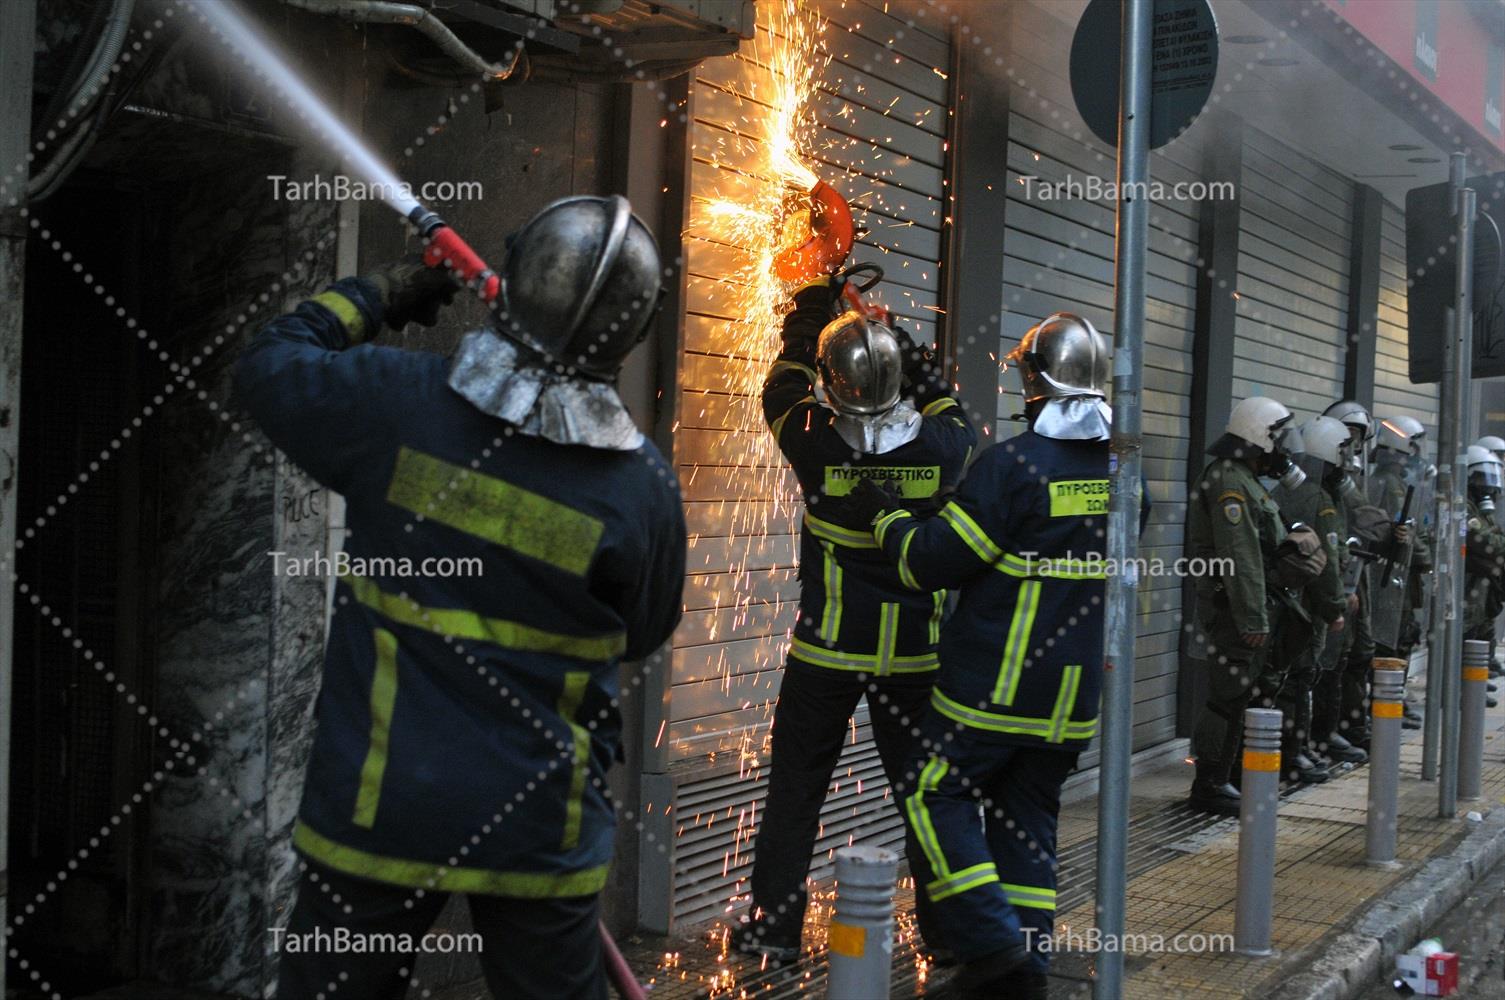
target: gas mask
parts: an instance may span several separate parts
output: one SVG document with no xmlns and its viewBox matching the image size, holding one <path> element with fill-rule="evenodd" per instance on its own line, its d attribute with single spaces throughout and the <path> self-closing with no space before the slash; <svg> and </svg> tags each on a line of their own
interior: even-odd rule
<svg viewBox="0 0 1505 1000">
<path fill-rule="evenodd" d="M 1307 476 L 1298 463 L 1292 460 L 1291 455 L 1300 453 L 1303 449 L 1299 430 L 1294 426 L 1288 426 L 1274 433 L 1274 449 L 1265 457 L 1265 474 L 1269 477 L 1278 480 L 1279 485 L 1286 490 L 1294 490 L 1306 481 Z"/>
<path fill-rule="evenodd" d="M 1496 508 L 1496 501 L 1501 489 L 1500 474 L 1496 466 L 1486 466 L 1470 473 L 1468 483 L 1468 492 L 1482 512 L 1493 512 Z"/>
</svg>

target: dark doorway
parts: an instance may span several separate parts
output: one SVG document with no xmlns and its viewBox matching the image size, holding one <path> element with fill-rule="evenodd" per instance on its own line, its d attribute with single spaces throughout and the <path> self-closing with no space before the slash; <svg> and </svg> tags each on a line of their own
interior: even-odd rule
<svg viewBox="0 0 1505 1000">
<path fill-rule="evenodd" d="M 17 581 L 10 778 L 9 875 L 14 950 L 56 990 L 70 996 L 127 980 L 136 975 L 141 951 L 143 870 L 152 742 L 151 725 L 138 706 L 152 704 L 147 594 L 152 574 L 151 434 L 141 431 L 151 419 L 141 387 L 161 385 L 171 378 L 136 334 L 161 314 L 161 291 L 144 271 L 153 259 L 155 213 L 143 193 L 76 182 L 33 210 L 42 227 L 31 234 L 26 275 L 21 407 Z M 24 989 L 36 983 L 12 958 L 9 981 Z"/>
</svg>

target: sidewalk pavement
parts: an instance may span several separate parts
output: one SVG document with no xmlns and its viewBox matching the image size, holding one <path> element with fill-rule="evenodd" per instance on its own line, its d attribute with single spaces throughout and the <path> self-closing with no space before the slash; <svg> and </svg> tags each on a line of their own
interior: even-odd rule
<svg viewBox="0 0 1505 1000">
<path fill-rule="evenodd" d="M 1130 824 L 1124 997 L 1347 997 L 1393 968 L 1394 955 L 1410 947 L 1438 915 L 1461 901 L 1471 886 L 1505 855 L 1505 715 L 1496 709 L 1488 714 L 1482 799 L 1460 804 L 1459 818 L 1437 818 L 1437 784 L 1420 780 L 1420 731 L 1407 731 L 1402 753 L 1398 869 L 1372 869 L 1364 863 L 1368 767 L 1348 768 L 1326 783 L 1283 793 L 1278 828 L 1274 915 L 1275 956 L 1256 960 L 1232 953 L 1237 863 L 1237 821 L 1193 814 L 1184 803 L 1192 768 L 1179 760 L 1135 778 Z M 729 950 L 725 923 L 672 939 L 635 937 L 622 942 L 629 959 L 655 999 L 822 997 L 825 985 L 824 927 L 830 916 L 831 886 L 822 884 L 812 896 L 803 960 L 793 967 L 771 969 Z M 1061 867 L 1057 940 L 1092 935 L 1096 817 L 1096 796 L 1062 806 L 1059 840 Z M 949 971 L 930 969 L 915 951 L 909 909 L 913 887 L 901 884 L 893 997 L 924 996 L 946 980 Z M 1068 949 L 1053 955 L 1051 998 L 1090 998 L 1094 955 Z M 1462 818 L 1471 810 L 1483 815 L 1479 821 Z"/>
</svg>

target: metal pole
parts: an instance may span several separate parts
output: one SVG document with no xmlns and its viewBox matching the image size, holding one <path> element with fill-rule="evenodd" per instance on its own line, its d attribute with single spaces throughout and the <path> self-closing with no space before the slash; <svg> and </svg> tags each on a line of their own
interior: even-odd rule
<svg viewBox="0 0 1505 1000">
<path fill-rule="evenodd" d="M 1397 867 L 1396 856 L 1399 766 L 1405 683 L 1405 660 L 1390 658 L 1375 659 L 1372 673 L 1370 748 L 1366 829 L 1366 861 L 1371 866 L 1388 868 Z"/>
<path fill-rule="evenodd" d="M 827 995 L 830 1000 L 889 1000 L 893 951 L 893 899 L 897 874 L 898 856 L 889 850 L 868 846 L 840 848 L 835 854 L 836 897 L 832 919 L 828 929 L 829 971 Z"/>
<path fill-rule="evenodd" d="M 1461 547 L 1466 527 L 1466 507 L 1462 494 L 1466 478 L 1463 440 L 1463 384 L 1471 377 L 1473 230 L 1476 202 L 1475 191 L 1466 187 L 1459 189 L 1457 202 L 1456 269 L 1453 340 L 1452 366 L 1445 367 L 1438 460 L 1440 493 L 1447 486 L 1447 521 L 1438 520 L 1438 554 L 1446 558 L 1437 568 L 1445 573 L 1441 584 L 1447 595 L 1443 662 L 1439 664 L 1443 687 L 1438 816 L 1453 819 L 1457 806 L 1461 670 L 1465 598 Z"/>
<path fill-rule="evenodd" d="M 1484 741 L 1489 655 L 1489 642 L 1482 640 L 1465 640 L 1461 671 L 1461 715 L 1459 729 L 1459 757 L 1457 773 L 1457 796 L 1464 800 L 1478 800 L 1481 796 L 1482 760 Z"/>
<path fill-rule="evenodd" d="M 1445 683 L 1441 666 L 1445 659 L 1445 633 L 1444 610 L 1448 601 L 1434 582 L 1431 598 L 1432 610 L 1428 640 L 1428 669 L 1426 677 L 1421 776 L 1424 781 L 1436 780 Z M 1443 489 L 1443 467 L 1441 445 L 1443 416 L 1447 411 L 1448 394 L 1446 374 L 1439 395 L 1439 479 L 1434 499 L 1433 522 L 1436 533 L 1434 540 L 1434 574 L 1440 573 L 1447 554 L 1440 519 L 1449 493 Z M 1461 153 L 1453 153 L 1450 158 L 1449 182 L 1452 211 L 1456 220 L 1458 191 L 1463 187 L 1466 177 L 1466 156 Z M 1456 364 L 1454 326 L 1455 311 L 1450 305 L 1446 311 L 1443 350 L 1443 367 L 1445 373 Z"/>
<path fill-rule="evenodd" d="M 1142 356 L 1145 310 L 1144 278 L 1148 215 L 1148 173 L 1152 18 L 1153 0 L 1124 0 L 1122 10 L 1116 266 L 1113 373 L 1113 418 L 1110 469 L 1112 479 L 1107 532 L 1107 553 L 1110 564 L 1120 568 L 1106 581 L 1105 640 L 1096 895 L 1097 925 L 1104 940 L 1122 940 L 1125 927 L 1127 832 L 1130 792 L 1138 597 L 1136 565 L 1141 501 L 1142 435 Z M 1095 1000 L 1117 1000 L 1122 995 L 1123 955 L 1116 947 L 1101 953 L 1093 991 Z"/>
<path fill-rule="evenodd" d="M 1282 728 L 1282 714 L 1279 710 L 1251 708 L 1244 712 L 1245 744 L 1242 766 L 1237 896 L 1235 919 L 1235 950 L 1241 954 L 1260 957 L 1272 955 L 1273 894 Z"/>
</svg>

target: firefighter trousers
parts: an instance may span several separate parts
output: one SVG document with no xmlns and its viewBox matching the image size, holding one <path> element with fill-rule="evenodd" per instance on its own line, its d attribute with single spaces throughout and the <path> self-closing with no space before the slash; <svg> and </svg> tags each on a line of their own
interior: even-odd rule
<svg viewBox="0 0 1505 1000">
<path fill-rule="evenodd" d="M 866 674 L 810 665 L 792 657 L 787 662 L 773 718 L 771 767 L 766 798 L 756 836 L 750 887 L 755 910 L 761 910 L 772 928 L 782 926 L 792 944 L 797 942 L 807 903 L 806 883 L 817 838 L 821 813 L 843 745 L 851 735 L 850 721 L 860 699 L 867 696 L 874 740 L 885 775 L 891 786 L 897 785 L 905 762 L 917 742 L 918 724 L 927 711 L 934 672 L 878 678 Z M 917 918 L 921 933 L 932 948 L 941 945 L 927 908 L 917 893 Z"/>
<path fill-rule="evenodd" d="M 1005 953 L 1028 951 L 1031 968 L 1043 972 L 1048 968 L 1056 898 L 1056 836 L 1062 784 L 1075 765 L 1079 751 L 1056 746 L 1003 744 L 933 713 L 925 723 L 922 746 L 906 767 L 902 798 L 906 822 L 920 850 L 908 858 L 918 892 L 927 895 L 944 938 L 961 962 L 981 962 Z"/>
<path fill-rule="evenodd" d="M 421 891 L 358 878 L 308 863 L 300 880 L 297 899 L 284 936 L 274 939 L 280 958 L 277 1000 L 356 1000 L 400 1000 L 407 996 L 419 952 L 440 946 L 443 936 L 424 942 L 450 895 L 443 891 Z M 511 1000 L 554 1000 L 566 997 L 582 1000 L 607 1000 L 597 896 L 530 899 L 469 894 L 467 898 L 473 931 L 480 936 L 479 948 L 473 947 L 492 997 Z M 411 942 L 411 951 L 393 944 Z"/>
</svg>

